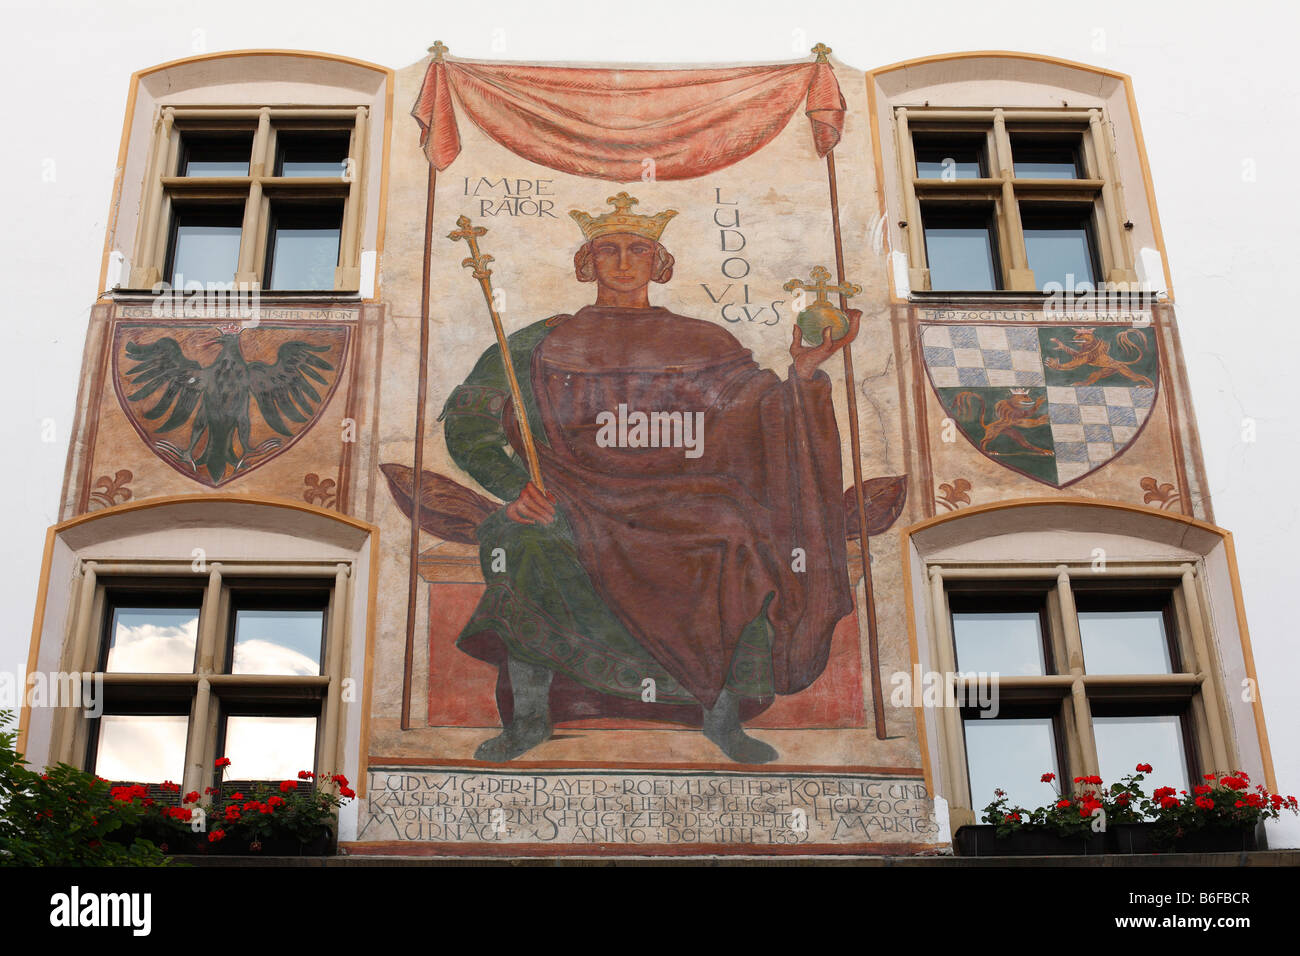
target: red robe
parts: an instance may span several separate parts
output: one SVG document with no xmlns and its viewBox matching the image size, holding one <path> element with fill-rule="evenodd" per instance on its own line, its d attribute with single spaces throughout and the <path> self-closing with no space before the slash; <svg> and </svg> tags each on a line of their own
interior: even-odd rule
<svg viewBox="0 0 1300 956">
<path fill-rule="evenodd" d="M 785 381 L 757 366 L 750 353 L 722 326 L 655 308 L 641 309 L 590 306 L 567 318 L 535 348 L 530 375 L 541 418 L 532 429 L 544 432 L 550 445 L 538 443 L 543 479 L 563 507 L 573 528 L 581 562 L 601 596 L 634 636 L 704 707 L 712 707 L 723 688 L 741 630 L 758 615 L 771 594 L 773 688 L 782 695 L 801 691 L 820 675 L 828 658 L 833 628 L 853 607 L 846 562 L 840 445 L 828 377 L 820 372 L 808 383 L 791 371 Z M 631 411 L 704 412 L 703 455 L 687 458 L 683 448 L 600 447 L 598 414 L 617 411 L 621 403 Z M 507 425 L 516 450 L 521 446 L 512 414 Z"/>
</svg>

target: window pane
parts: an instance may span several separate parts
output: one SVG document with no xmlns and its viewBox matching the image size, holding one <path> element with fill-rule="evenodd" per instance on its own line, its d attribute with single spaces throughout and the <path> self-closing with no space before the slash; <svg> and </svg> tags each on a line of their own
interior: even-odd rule
<svg viewBox="0 0 1300 956">
<path fill-rule="evenodd" d="M 1138 763 L 1149 763 L 1154 768 L 1143 783 L 1148 796 L 1156 787 L 1167 786 L 1190 791 L 1181 719 L 1175 715 L 1133 717 L 1093 717 L 1093 728 L 1098 754 L 1100 774 L 1108 785 L 1133 772 Z"/>
<path fill-rule="evenodd" d="M 183 777 L 188 718 L 181 715 L 104 715 L 100 718 L 94 773 L 109 780 L 148 783 L 158 783 L 168 780 L 179 783 Z"/>
<path fill-rule="evenodd" d="M 106 672 L 191 673 L 194 669 L 199 609 L 197 605 L 189 608 L 117 607 L 113 609 L 110 627 Z"/>
<path fill-rule="evenodd" d="M 948 180 L 959 179 L 976 179 L 982 177 L 982 150 L 973 145 L 953 145 L 948 147 L 940 146 L 917 147 L 915 154 L 918 178 L 924 178 Z"/>
<path fill-rule="evenodd" d="M 925 214 L 925 238 L 932 290 L 971 291 L 992 291 L 998 288 L 992 227 L 984 216 L 957 216 Z"/>
<path fill-rule="evenodd" d="M 249 164 L 252 142 L 252 133 L 244 135 L 216 136 L 197 134 L 184 135 L 180 175 L 192 177 L 244 177 L 249 175 Z"/>
<path fill-rule="evenodd" d="M 960 671 L 995 672 L 1006 675 L 1043 675 L 1045 671 L 1040 615 L 1035 612 L 954 612 L 952 616 L 957 666 Z"/>
<path fill-rule="evenodd" d="M 274 780 L 295 779 L 300 770 L 314 770 L 317 717 L 229 716 L 226 721 L 225 754 L 232 762 L 226 773 L 227 778 L 241 780 Z"/>
<path fill-rule="evenodd" d="M 1045 141 L 1035 138 L 1029 139 L 1013 136 L 1011 139 L 1015 177 L 1019 179 L 1082 179 L 1078 156 L 1078 139 L 1055 142 Z"/>
<path fill-rule="evenodd" d="M 1007 792 L 1009 803 L 1030 809 L 1057 799 L 1052 785 L 1040 782 L 1043 772 L 1051 772 L 1060 777 L 1052 718 L 1038 718 L 996 719 L 969 718 L 964 721 L 967 758 L 972 805 L 978 817 L 982 808 L 995 799 L 994 791 L 999 788 Z"/>
<path fill-rule="evenodd" d="M 238 260 L 243 210 L 242 206 L 205 209 L 177 209 L 171 256 L 170 281 L 173 288 L 183 288 L 185 283 L 197 282 L 202 285 L 233 282 Z"/>
<path fill-rule="evenodd" d="M 1159 610 L 1128 610 L 1124 611 L 1079 611 L 1078 616 L 1086 672 L 1094 674 L 1140 674 L 1173 672 L 1169 642 L 1163 612 Z"/>
<path fill-rule="evenodd" d="M 1072 207 L 1058 211 L 1026 208 L 1022 206 L 1021 214 L 1028 263 L 1039 289 L 1051 282 L 1059 283 L 1062 288 L 1076 287 L 1083 283 L 1095 284 L 1093 241 L 1087 213 Z"/>
<path fill-rule="evenodd" d="M 347 132 L 335 133 L 279 133 L 278 139 L 276 175 L 287 177 L 319 177 L 342 178 L 345 172 L 349 145 L 349 136 Z"/>
<path fill-rule="evenodd" d="M 321 206 L 276 209 L 273 214 L 270 248 L 271 259 L 269 288 L 280 290 L 309 290 L 332 289 L 334 285 L 334 270 L 338 263 L 342 216 L 342 206 L 336 203 Z"/>
<path fill-rule="evenodd" d="M 322 671 L 320 666 L 324 618 L 323 610 L 301 610 L 241 609 L 236 612 L 232 673 L 316 675 Z"/>
</svg>

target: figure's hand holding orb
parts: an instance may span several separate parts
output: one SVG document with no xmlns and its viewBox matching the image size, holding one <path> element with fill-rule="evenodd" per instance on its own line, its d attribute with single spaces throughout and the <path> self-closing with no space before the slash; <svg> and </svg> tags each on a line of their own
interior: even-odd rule
<svg viewBox="0 0 1300 956">
<path fill-rule="evenodd" d="M 796 323 L 793 333 L 793 339 L 789 350 L 792 357 L 795 374 L 804 381 L 811 381 L 818 367 L 832 355 L 841 350 L 853 341 L 858 331 L 862 312 L 856 309 L 849 309 L 844 313 L 847 320 L 847 329 L 837 338 L 832 327 L 828 325 L 822 329 L 821 340 L 816 345 L 808 346 L 804 344 L 805 330 Z"/>
</svg>

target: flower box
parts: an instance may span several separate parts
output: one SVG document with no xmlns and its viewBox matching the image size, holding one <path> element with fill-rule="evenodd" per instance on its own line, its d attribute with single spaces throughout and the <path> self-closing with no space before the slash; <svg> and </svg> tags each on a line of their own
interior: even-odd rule
<svg viewBox="0 0 1300 956">
<path fill-rule="evenodd" d="M 1162 835 L 1156 823 L 1115 823 L 1103 833 L 1066 837 L 1047 831 L 1023 829 L 998 838 L 995 825 L 970 825 L 959 828 L 953 839 L 954 853 L 959 856 L 1066 856 L 1112 854 L 1240 852 L 1267 849 L 1264 826 L 1262 822 L 1253 827 L 1206 827 L 1186 832 L 1172 840 Z"/>
<path fill-rule="evenodd" d="M 1154 823 L 1114 824 L 1108 832 L 1114 853 L 1202 853 L 1254 851 L 1268 848 L 1263 821 L 1252 827 L 1232 827 L 1210 826 L 1188 831 L 1172 839 L 1160 833 Z"/>
<path fill-rule="evenodd" d="M 257 843 L 233 839 L 212 843 L 204 839 L 196 840 L 193 846 L 169 848 L 174 853 L 199 857 L 206 856 L 254 856 L 277 857 L 316 856 L 333 856 L 337 851 L 337 841 L 333 834 L 324 834 L 306 842 L 287 836 L 267 836 Z"/>
<path fill-rule="evenodd" d="M 1095 833 L 1084 836 L 1063 836 L 1047 831 L 1022 830 L 1003 837 L 997 837 L 997 827 L 992 825 L 968 825 L 958 828 L 953 841 L 954 853 L 959 856 L 1024 856 L 1099 855 L 1108 852 L 1106 834 Z"/>
</svg>

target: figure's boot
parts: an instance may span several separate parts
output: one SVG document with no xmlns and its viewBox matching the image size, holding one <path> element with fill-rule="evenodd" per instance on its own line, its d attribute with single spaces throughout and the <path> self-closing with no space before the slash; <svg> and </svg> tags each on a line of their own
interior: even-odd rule
<svg viewBox="0 0 1300 956">
<path fill-rule="evenodd" d="M 474 759 L 494 763 L 510 761 L 549 739 L 552 732 L 549 704 L 549 693 L 553 672 L 547 667 L 522 661 L 512 656 L 507 660 L 513 695 L 513 719 L 500 735 L 486 741 L 477 748 Z"/>
<path fill-rule="evenodd" d="M 768 744 L 749 736 L 744 732 L 739 719 L 739 698 L 724 687 L 714 707 L 704 711 L 703 734 L 735 762 L 746 764 L 759 764 L 768 762 L 778 757 L 778 752 Z"/>
</svg>

